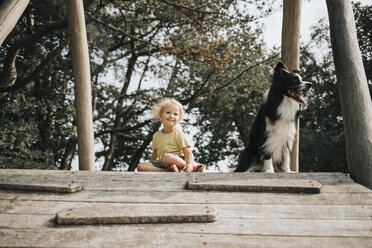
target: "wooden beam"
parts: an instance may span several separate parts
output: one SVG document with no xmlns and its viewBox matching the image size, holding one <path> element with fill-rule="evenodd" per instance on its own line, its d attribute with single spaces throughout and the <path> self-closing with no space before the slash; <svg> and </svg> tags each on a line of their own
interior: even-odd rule
<svg viewBox="0 0 372 248">
<path fill-rule="evenodd" d="M 194 182 L 191 180 L 188 181 L 186 188 L 192 190 L 224 191 L 241 192 L 251 192 L 274 193 L 306 193 L 311 194 L 320 193 L 322 185 L 319 182 L 310 180 L 290 179 L 257 179 L 253 180 L 241 180 L 219 181 L 198 182 Z"/>
<path fill-rule="evenodd" d="M 332 47 L 337 79 L 339 94 L 344 123 L 346 144 L 346 153 L 347 161 L 351 177 L 357 182 L 372 189 L 372 105 L 365 72 L 357 39 L 355 23 L 351 2 L 347 0 L 327 0 L 327 5 L 330 24 L 330 30 Z"/>
<path fill-rule="evenodd" d="M 207 206 L 200 208 L 196 212 L 193 207 L 176 204 L 164 204 L 154 211 L 154 207 L 146 205 L 140 206 L 132 206 L 128 205 L 123 207 L 110 206 L 109 212 L 105 206 L 81 207 L 63 210 L 57 213 L 55 219 L 57 224 L 62 225 L 99 225 L 122 224 L 148 224 L 171 223 L 189 223 L 214 222 L 219 219 L 219 214 L 214 208 Z"/>
<path fill-rule="evenodd" d="M 0 46 L 1 46 L 3 42 L 9 34 L 11 32 L 21 16 L 28 5 L 30 1 L 28 0 L 24 0 L 20 1 L 16 0 L 4 0 L 0 6 Z"/>
<path fill-rule="evenodd" d="M 20 182 L 12 183 L 6 182 L 8 183 L 0 183 L 0 189 L 12 190 L 27 191 L 35 192 L 64 193 L 75 193 L 73 192 L 81 191 L 82 187 L 78 184 L 72 183 L 62 184 L 64 183 L 26 183 Z"/>
<path fill-rule="evenodd" d="M 282 60 L 287 66 L 291 70 L 295 69 L 299 70 L 300 66 L 300 24 L 302 1 L 300 0 L 283 0 L 283 11 L 282 34 L 282 42 L 281 46 L 282 50 Z M 296 136 L 291 153 L 290 163 L 290 167 L 292 171 L 299 172 L 299 118 L 296 124 Z"/>
<path fill-rule="evenodd" d="M 89 57 L 83 4 L 83 0 L 66 0 L 66 4 L 68 19 L 69 32 L 71 40 L 72 54 L 73 68 L 75 80 L 75 99 L 76 115 L 77 133 L 78 145 L 79 167 L 80 170 L 94 170 L 94 140 L 93 125 L 92 108 L 91 85 Z"/>
</svg>

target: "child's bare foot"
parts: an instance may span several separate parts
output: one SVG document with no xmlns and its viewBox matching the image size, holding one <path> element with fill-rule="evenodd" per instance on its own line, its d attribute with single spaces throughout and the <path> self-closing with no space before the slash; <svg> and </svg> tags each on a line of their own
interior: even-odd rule
<svg viewBox="0 0 372 248">
<path fill-rule="evenodd" d="M 166 168 L 166 172 L 179 172 L 179 171 L 178 167 L 174 164 L 172 164 L 167 167 Z"/>
<path fill-rule="evenodd" d="M 204 167 L 206 166 L 203 165 L 198 165 L 193 167 L 193 172 L 203 172 L 204 171 Z"/>
<path fill-rule="evenodd" d="M 175 172 L 179 172 L 179 171 L 178 167 L 174 164 L 172 164 L 171 167 L 172 171 Z"/>
<path fill-rule="evenodd" d="M 174 164 L 170 165 L 171 167 L 171 171 L 174 172 L 179 172 L 179 171 L 178 167 Z"/>
</svg>

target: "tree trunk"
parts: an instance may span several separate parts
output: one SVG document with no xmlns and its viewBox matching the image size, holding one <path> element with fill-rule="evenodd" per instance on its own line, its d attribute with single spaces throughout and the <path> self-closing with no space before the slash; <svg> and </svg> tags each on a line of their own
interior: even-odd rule
<svg viewBox="0 0 372 248">
<path fill-rule="evenodd" d="M 372 189 L 372 105 L 366 77 L 357 40 L 355 22 L 351 2 L 347 0 L 327 0 L 327 5 L 330 23 L 330 32 L 339 93 L 342 113 L 344 122 L 346 146 L 346 153 L 347 161 L 351 177 L 357 182 L 366 186 Z"/>
<path fill-rule="evenodd" d="M 38 128 L 40 133 L 41 143 L 42 148 L 45 155 L 45 165 L 49 165 L 54 164 L 54 156 L 53 151 L 51 147 L 52 142 L 52 138 L 51 134 L 52 124 L 54 117 L 54 112 L 50 110 L 49 111 L 45 113 L 41 113 L 39 117 Z"/>
<path fill-rule="evenodd" d="M 252 117 L 248 115 L 247 110 L 246 112 L 242 106 L 237 106 L 235 110 L 233 112 L 233 120 L 238 129 L 238 131 L 243 142 L 245 147 L 248 145 L 249 141 L 250 132 L 251 126 L 247 125 L 248 121 L 248 118 L 252 118 Z"/>
<path fill-rule="evenodd" d="M 119 98 L 115 115 L 114 127 L 112 128 L 116 128 L 119 127 L 123 125 L 123 119 L 122 114 L 120 110 L 124 103 L 126 99 L 126 95 L 128 90 L 131 79 L 134 69 L 134 67 L 138 57 L 135 54 L 135 52 L 133 52 L 132 56 L 129 60 L 127 74 L 126 72 L 125 82 L 121 91 L 121 97 Z M 117 146 L 117 136 L 115 133 L 111 133 L 110 143 L 109 145 L 109 149 L 105 157 L 105 161 L 102 170 L 112 170 L 112 164 L 113 166 L 112 160 L 114 159 L 116 146 Z M 129 122 L 129 119 L 125 121 Z"/>
<path fill-rule="evenodd" d="M 153 135 L 158 131 L 162 124 L 158 122 L 153 125 L 151 132 L 148 135 L 146 139 L 141 146 L 136 152 L 133 156 L 131 161 L 129 165 L 128 171 L 133 171 L 136 169 L 142 155 L 146 148 L 150 143 L 152 140 Z M 173 96 L 174 89 L 175 83 L 179 69 L 179 60 L 177 59 L 168 84 L 166 94 L 167 95 Z"/>
<path fill-rule="evenodd" d="M 77 140 L 75 136 L 73 136 L 69 138 L 66 145 L 64 156 L 63 156 L 60 168 L 60 170 L 70 170 L 71 168 L 72 159 L 73 159 L 76 150 L 76 146 Z"/>
<path fill-rule="evenodd" d="M 89 57 L 84 12 L 83 1 L 81 0 L 66 0 L 66 6 L 67 10 L 69 31 L 71 39 L 72 55 L 73 66 L 75 81 L 75 100 L 76 114 L 77 134 L 78 144 L 79 166 L 79 170 L 87 170 L 94 171 L 94 136 L 93 129 L 92 106 L 91 85 L 89 59 Z"/>
<path fill-rule="evenodd" d="M 153 135 L 158 131 L 161 125 L 161 123 L 157 123 L 153 126 L 152 130 L 153 131 L 149 133 L 146 139 L 141 146 L 136 152 L 133 156 L 133 157 L 129 165 L 128 171 L 133 171 L 136 169 L 142 155 L 145 150 L 150 143 L 151 143 Z"/>
<path fill-rule="evenodd" d="M 4 0 L 0 6 L 0 46 L 1 46 L 3 42 L 9 34 L 11 32 L 21 16 L 28 5 L 30 1 L 28 0 L 21 0 L 23 1 L 15 0 Z"/>
<path fill-rule="evenodd" d="M 109 149 L 106 154 L 105 157 L 105 161 L 102 168 L 102 171 L 111 171 L 112 169 L 112 161 L 114 157 L 116 147 L 117 143 L 117 135 L 113 133 L 111 133 L 110 143 L 109 145 Z"/>
<path fill-rule="evenodd" d="M 301 8 L 302 4 L 301 0 L 283 0 L 283 14 L 282 37 L 282 60 L 290 70 L 296 69 L 299 70 L 300 58 L 300 30 Z M 295 139 L 291 153 L 290 163 L 290 167 L 292 171 L 299 172 L 299 119 L 297 119 L 296 128 L 296 135 Z"/>
</svg>

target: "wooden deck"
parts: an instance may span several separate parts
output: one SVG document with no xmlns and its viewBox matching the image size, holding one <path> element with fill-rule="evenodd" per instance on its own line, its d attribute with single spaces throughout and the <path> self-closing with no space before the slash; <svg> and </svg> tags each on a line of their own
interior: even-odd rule
<svg viewBox="0 0 372 248">
<path fill-rule="evenodd" d="M 0 247 L 193 247 L 349 247 L 372 247 L 372 191 L 354 182 L 345 175 L 338 173 L 306 173 L 292 174 L 278 173 L 274 174 L 254 173 L 149 173 L 127 172 L 89 172 L 22 170 L 0 170 L 0 235 Z M 192 209 L 196 214 L 204 212 L 206 207 L 213 209 L 218 213 L 218 218 L 210 222 L 138 224 L 60 225 L 55 220 L 57 213 L 71 209 L 99 209 L 103 215 L 128 209 L 140 211 L 145 207 L 156 210 L 173 209 Z M 225 191 L 221 188 L 213 189 L 210 182 L 218 182 L 219 188 L 224 181 L 229 186 L 243 182 L 269 182 L 271 178 L 274 185 L 279 181 L 284 184 L 308 180 L 321 185 L 321 193 L 300 193 L 293 191 L 248 192 L 250 188 Z M 82 190 L 74 192 L 54 192 L 50 190 L 15 188 L 11 185 L 49 185 L 65 187 L 69 185 L 80 185 Z M 207 190 L 186 188 L 187 182 L 209 185 Z"/>
</svg>

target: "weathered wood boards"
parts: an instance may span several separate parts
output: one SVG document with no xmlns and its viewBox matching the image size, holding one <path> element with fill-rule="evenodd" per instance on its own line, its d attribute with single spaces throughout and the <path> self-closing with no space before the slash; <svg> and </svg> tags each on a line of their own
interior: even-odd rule
<svg viewBox="0 0 372 248">
<path fill-rule="evenodd" d="M 92 225 L 115 224 L 124 224 L 165 223 L 213 222 L 218 220 L 219 216 L 217 211 L 213 207 L 205 206 L 197 210 L 183 205 L 168 204 L 154 208 L 154 206 L 145 205 L 141 206 L 135 206 L 115 207 L 105 208 L 97 206 L 91 207 L 66 209 L 57 213 L 55 219 L 57 224 L 64 225 Z"/>
<path fill-rule="evenodd" d="M 198 182 L 188 181 L 187 185 L 187 189 L 194 190 L 203 190 L 226 191 L 254 192 L 271 193 L 320 193 L 322 185 L 319 182 L 311 180 L 289 179 L 254 179 L 252 180 L 241 180 L 219 181 Z"/>
<path fill-rule="evenodd" d="M 334 220 L 371 220 L 371 206 L 365 202 L 358 205 L 347 202 L 347 205 L 333 204 L 312 205 L 312 204 L 303 205 L 285 204 L 275 204 L 275 209 L 273 209 L 273 204 L 258 204 L 254 202 L 250 203 L 228 203 L 216 204 L 212 203 L 206 204 L 177 204 L 186 208 L 193 209 L 199 208 L 203 209 L 206 206 L 211 206 L 218 209 L 218 214 L 224 218 L 245 219 L 301 219 Z M 160 203 L 136 203 L 90 202 L 64 201 L 30 201 L 16 200 L 12 201 L 6 200 L 0 200 L 0 210 L 1 220 L 3 221 L 2 225 L 15 228 L 14 223 L 10 224 L 15 214 L 24 216 L 24 220 L 28 217 L 42 215 L 50 219 L 54 218 L 56 213 L 67 209 L 96 207 L 105 208 L 108 212 L 112 208 L 133 208 L 140 207 L 144 205 L 156 209 L 168 204 Z M 25 220 L 18 225 L 25 227 Z M 36 222 L 33 222 L 33 227 L 37 227 Z M 8 224 L 5 224 L 8 218 Z"/>
<path fill-rule="evenodd" d="M 272 248 L 288 248 L 311 247 L 323 248 L 336 247 L 371 247 L 372 238 L 354 237 L 334 237 L 296 236 L 264 235 L 237 235 L 229 233 L 223 235 L 216 233 L 201 233 L 196 228 L 194 232 L 181 232 L 177 229 L 159 230 L 155 231 L 142 225 L 137 231 L 131 230 L 124 230 L 120 228 L 109 228 L 105 227 L 87 228 L 82 229 L 72 228 L 44 229 L 41 231 L 37 229 L 25 229 L 21 230 L 13 229 L 0 229 L 1 244 L 11 247 L 22 247 L 22 244 L 27 247 L 85 247 L 89 248 L 138 247 L 200 247 L 223 248 L 228 247 L 255 248 L 259 247 Z M 23 244 L 20 240 L 24 240 Z"/>
<path fill-rule="evenodd" d="M 83 186 L 81 191 L 67 194 L 0 189 L 0 247 L 124 247 L 214 247 L 369 247 L 372 242 L 372 191 L 353 182 L 348 176 L 340 173 L 278 173 L 274 174 L 256 173 L 165 173 L 58 171 L 0 170 L 0 183 L 36 183 L 43 184 L 54 183 L 58 185 L 72 183 Z M 184 188 L 188 181 L 203 183 L 217 182 L 226 183 L 240 183 L 257 180 L 266 182 L 278 180 L 300 182 L 301 180 L 318 181 L 322 186 L 321 192 L 316 194 L 289 193 L 226 192 L 222 191 L 188 190 Z M 133 216 L 140 216 L 140 212 L 147 212 L 146 217 L 160 215 L 161 210 L 176 219 L 184 213 L 195 215 L 206 214 L 206 206 L 218 212 L 219 220 L 212 222 L 186 223 L 167 223 L 127 224 L 101 221 L 93 218 Z M 77 210 L 89 217 L 91 224 L 79 225 L 71 223 L 57 224 L 55 218 L 57 213 L 74 214 L 70 209 Z M 179 214 L 173 214 L 167 210 L 172 205 Z"/>
<path fill-rule="evenodd" d="M 81 186 L 78 184 L 53 184 L 49 183 L 45 184 L 29 183 L 0 183 L 0 189 L 13 190 L 33 191 L 34 192 L 43 192 L 64 193 L 71 193 L 76 192 L 81 190 Z"/>
</svg>

